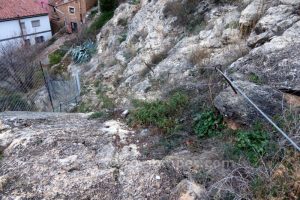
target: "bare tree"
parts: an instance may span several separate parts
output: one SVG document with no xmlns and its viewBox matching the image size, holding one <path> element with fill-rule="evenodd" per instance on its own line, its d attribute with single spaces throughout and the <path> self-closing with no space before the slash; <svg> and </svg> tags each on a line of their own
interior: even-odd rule
<svg viewBox="0 0 300 200">
<path fill-rule="evenodd" d="M 41 47 L 37 46 L 26 46 L 19 42 L 13 41 L 15 42 L 10 42 L 0 45 L 0 89 L 11 90 L 26 93 L 34 87 L 34 75 L 39 66 L 36 60 L 36 56 Z"/>
</svg>

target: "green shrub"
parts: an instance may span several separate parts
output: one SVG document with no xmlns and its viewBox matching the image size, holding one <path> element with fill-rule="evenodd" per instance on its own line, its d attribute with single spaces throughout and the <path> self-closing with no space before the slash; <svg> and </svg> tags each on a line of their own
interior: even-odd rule
<svg viewBox="0 0 300 200">
<path fill-rule="evenodd" d="M 264 156 L 267 152 L 271 145 L 270 140 L 270 138 L 268 132 L 262 129 L 260 125 L 256 125 L 253 130 L 247 130 L 239 131 L 237 134 L 237 140 L 235 146 L 237 151 L 246 155 L 246 156 L 252 164 L 257 164 L 260 158 Z"/>
<path fill-rule="evenodd" d="M 113 17 L 114 13 L 113 11 L 109 11 L 105 12 L 101 13 L 101 14 L 91 25 L 88 29 L 87 32 L 87 34 L 97 34 L 99 31 L 106 23 L 108 21 Z"/>
<path fill-rule="evenodd" d="M 59 49 L 53 52 L 54 53 L 49 54 L 49 63 L 51 66 L 56 64 L 60 63 L 62 59 L 66 53 L 66 51 Z"/>
<path fill-rule="evenodd" d="M 224 127 L 224 126 L 222 123 L 223 119 L 221 115 L 217 114 L 212 110 L 207 110 L 197 115 L 195 119 L 194 120 L 194 130 L 196 134 L 200 137 L 210 137 L 218 135 Z"/>
<path fill-rule="evenodd" d="M 263 84 L 263 82 L 260 78 L 259 76 L 254 73 L 250 73 L 249 76 L 249 80 L 254 83 L 259 85 Z"/>
<path fill-rule="evenodd" d="M 159 128 L 166 133 L 170 133 L 176 129 L 179 125 L 178 118 L 182 113 L 183 109 L 187 106 L 188 102 L 188 97 L 181 93 L 176 93 L 165 101 L 159 100 L 152 102 L 147 102 L 135 101 L 134 104 L 137 109 L 132 113 L 130 118 L 131 122 L 135 125 L 150 126 L 155 126 Z"/>
<path fill-rule="evenodd" d="M 117 6 L 117 1 L 115 0 L 100 0 L 100 7 L 102 12 L 113 11 Z"/>
</svg>

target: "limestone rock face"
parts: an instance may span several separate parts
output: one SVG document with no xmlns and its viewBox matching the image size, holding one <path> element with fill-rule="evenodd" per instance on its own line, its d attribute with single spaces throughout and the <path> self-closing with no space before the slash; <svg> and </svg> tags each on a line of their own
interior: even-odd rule
<svg viewBox="0 0 300 200">
<path fill-rule="evenodd" d="M 299 0 L 256 0 L 252 1 L 246 0 L 241 2 L 204 0 L 198 1 L 176 0 L 168 0 L 150 1 L 144 0 L 137 4 L 131 3 L 122 3 L 115 12 L 115 16 L 103 27 L 98 36 L 98 53 L 92 60 L 90 64 L 91 68 L 85 72 L 86 83 L 91 85 L 95 80 L 100 81 L 103 87 L 108 88 L 106 94 L 114 100 L 119 107 L 130 108 L 131 99 L 151 100 L 163 98 L 175 90 L 186 90 L 194 97 L 201 101 L 213 92 L 215 97 L 225 88 L 223 78 L 213 70 L 215 66 L 219 66 L 235 81 L 250 82 L 260 85 L 269 86 L 276 90 L 293 91 L 299 91 L 299 54 L 300 32 L 299 27 L 300 13 L 299 8 L 300 4 Z M 84 101 L 96 106 L 102 104 L 97 101 L 94 88 L 83 97 Z M 217 107 L 230 102 L 229 95 L 222 95 L 222 97 L 215 100 Z M 239 121 L 245 122 L 249 120 L 240 118 Z M 230 116 L 230 114 L 222 110 L 224 114 Z M 248 115 L 244 113 L 240 117 Z"/>
<path fill-rule="evenodd" d="M 244 79 L 251 80 L 251 76 L 258 76 L 257 81 L 263 84 L 266 84 L 278 89 L 284 88 L 296 90 L 300 90 L 300 70 L 299 53 L 300 41 L 298 35 L 299 30 L 300 32 L 300 24 L 298 21 L 289 28 L 280 36 L 274 36 L 272 40 L 259 47 L 253 49 L 249 54 L 232 64 L 229 69 L 233 72 L 233 76 L 236 80 L 239 77 L 244 77 Z"/>
<path fill-rule="evenodd" d="M 270 7 L 266 12 L 263 17 L 259 20 L 254 28 L 254 30 L 250 36 L 248 40 L 248 45 L 254 47 L 262 44 L 271 40 L 272 37 L 281 35 L 286 30 L 292 26 L 298 21 L 299 21 L 300 17 L 297 13 L 297 9 L 295 6 L 289 5 L 277 5 L 279 6 Z"/>
<path fill-rule="evenodd" d="M 202 79 L 198 69 L 205 64 L 214 65 L 216 64 L 227 65 L 239 58 L 247 49 L 246 42 L 240 40 L 238 32 L 238 23 L 240 16 L 238 5 L 231 5 L 217 6 L 211 1 L 205 0 L 197 1 L 175 0 L 164 0 L 162 1 L 143 1 L 139 4 L 135 5 L 128 3 L 121 4 L 115 13 L 114 18 L 105 25 L 98 36 L 98 55 L 91 61 L 96 68 L 94 67 L 85 73 L 87 81 L 99 80 L 110 89 L 110 93 L 116 100 L 116 102 L 122 105 L 127 105 L 132 98 L 148 100 L 160 98 L 172 90 L 178 87 L 187 88 L 196 88 L 200 85 L 197 82 Z"/>
<path fill-rule="evenodd" d="M 247 101 L 239 94 L 235 94 L 231 87 L 230 87 L 223 91 L 215 98 L 214 103 L 216 107 L 224 116 L 242 124 L 254 124 L 259 121 L 263 119 L 259 112 Z M 270 116 L 274 116 L 278 114 L 283 112 L 282 109 L 285 105 L 285 101 L 282 93 L 268 86 L 260 86 L 250 82 L 244 81 L 236 81 L 235 84 L 238 85 L 241 90 L 263 111 Z"/>
<path fill-rule="evenodd" d="M 241 32 L 242 35 L 245 36 L 250 33 L 252 28 L 259 18 L 263 11 L 264 1 L 260 0 L 253 0 L 242 12 L 239 21 Z"/>
<path fill-rule="evenodd" d="M 87 120 L 87 114 L 68 114 L 17 112 L 0 113 L 0 118 L 5 129 L 1 129 L 0 136 L 1 157 L 0 164 L 0 199 L 6 200 L 13 199 L 101 199 L 105 200 L 126 199 L 155 199 L 172 197 L 176 199 L 193 191 L 192 197 L 198 197 L 206 192 L 201 186 L 186 179 L 175 167 L 172 157 L 161 160 L 139 160 L 140 148 L 128 138 L 136 134 L 120 121 L 112 120 L 102 123 L 96 120 Z M 185 166 L 184 161 L 181 166 Z"/>
</svg>

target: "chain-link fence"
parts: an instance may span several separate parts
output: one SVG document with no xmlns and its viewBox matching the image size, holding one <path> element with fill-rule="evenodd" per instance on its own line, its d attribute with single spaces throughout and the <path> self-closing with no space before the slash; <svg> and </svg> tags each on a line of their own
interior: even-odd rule
<svg viewBox="0 0 300 200">
<path fill-rule="evenodd" d="M 54 112 L 67 112 L 71 110 L 77 105 L 80 100 L 80 83 L 79 74 L 74 74 L 71 76 L 65 79 L 51 79 L 49 75 L 44 70 L 44 72 L 46 79 L 47 89 L 49 94 L 49 98 L 51 102 L 52 106 Z"/>
<path fill-rule="evenodd" d="M 63 112 L 68 111 L 78 103 L 80 99 L 80 83 L 78 74 L 62 78 L 54 78 L 49 75 L 46 66 L 42 66 L 36 59 L 37 52 L 42 50 L 37 47 L 25 47 L 19 48 L 7 46 L 0 46 L 0 112 L 7 111 L 48 111 Z"/>
</svg>

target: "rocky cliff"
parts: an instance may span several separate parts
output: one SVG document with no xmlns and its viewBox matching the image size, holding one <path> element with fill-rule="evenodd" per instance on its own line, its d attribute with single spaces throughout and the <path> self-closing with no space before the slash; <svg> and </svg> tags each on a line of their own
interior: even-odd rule
<svg viewBox="0 0 300 200">
<path fill-rule="evenodd" d="M 279 90 L 296 94 L 299 89 L 300 77 L 298 53 L 299 49 L 299 0 L 292 1 L 278 0 L 274 1 L 262 0 L 225 1 L 203 0 L 199 1 L 177 0 L 143 0 L 139 3 L 122 3 L 115 12 L 114 18 L 106 24 L 98 36 L 98 54 L 84 69 L 88 86 L 96 81 L 100 81 L 102 85 L 106 87 L 108 96 L 114 98 L 118 104 L 124 107 L 130 105 L 130 99 L 136 99 L 151 100 L 164 97 L 174 90 L 182 89 L 194 93 L 199 100 L 213 92 L 212 98 L 216 98 L 215 105 L 223 114 L 243 123 L 248 123 L 253 116 L 243 117 L 241 112 L 243 103 L 243 99 L 233 95 L 229 89 L 218 95 L 226 86 L 226 82 L 213 68 L 217 66 L 227 73 L 235 81 L 239 81 L 239 86 L 246 91 L 248 95 L 255 96 L 257 103 L 270 105 L 270 109 L 263 110 L 272 116 L 281 108 L 283 94 Z M 87 95 L 85 100 L 97 105 L 92 91 Z M 245 112 L 256 113 L 250 109 Z"/>
<path fill-rule="evenodd" d="M 159 160 L 153 159 L 141 160 L 142 145 L 147 145 L 147 141 L 142 144 L 138 141 L 148 137 L 146 134 L 131 130 L 125 124 L 118 120 L 112 120 L 102 123 L 96 120 L 88 120 L 86 114 L 65 114 L 18 112 L 0 113 L 0 148 L 3 157 L 0 163 L 0 198 L 4 200 L 15 199 L 145 199 L 155 199 L 166 198 L 177 199 L 181 197 L 193 199 L 204 197 L 205 188 L 187 178 L 188 171 L 207 170 L 212 169 L 210 165 L 219 159 L 215 151 L 205 151 L 200 154 L 192 154 L 186 151 L 182 151 Z M 225 170 L 221 163 L 217 163 L 215 171 Z"/>
<path fill-rule="evenodd" d="M 260 117 L 240 95 L 235 94 L 224 79 L 214 68 L 218 67 L 223 71 L 267 114 L 274 117 L 282 114 L 284 107 L 299 108 L 300 74 L 300 0 L 141 0 L 122 3 L 115 11 L 114 17 L 103 27 L 97 38 L 98 52 L 88 64 L 71 66 L 72 70 L 81 71 L 84 86 L 81 106 L 85 107 L 84 111 L 98 111 L 108 107 L 113 114 L 107 119 L 90 120 L 89 114 L 20 113 L 10 112 L 0 114 L 0 199 L 173 199 L 253 199 L 255 195 L 251 184 L 263 177 L 270 181 L 273 177 L 271 172 L 265 168 L 255 168 L 238 161 L 236 169 L 226 155 L 232 153 L 224 147 L 225 141 L 236 142 L 230 134 L 220 138 L 206 138 L 199 141 L 196 136 L 183 131 L 177 134 L 181 144 L 174 147 L 175 140 L 170 136 L 161 136 L 159 131 L 154 128 L 129 127 L 124 119 L 123 110 L 132 108 L 132 99 L 151 101 L 157 99 L 164 99 L 177 91 L 184 91 L 194 103 L 193 108 L 186 108 L 186 114 L 195 107 L 206 105 L 216 107 L 226 120 L 242 125 L 251 125 Z M 296 199 L 300 192 L 299 166 L 290 182 L 279 183 L 289 190 L 283 192 L 274 186 L 280 197 L 284 196 L 288 199 Z M 291 173 L 280 159 L 279 170 L 272 165 L 272 169 L 279 174 Z M 158 143 L 162 143 L 161 137 L 166 137 L 165 148 L 173 148 L 171 151 L 161 153 Z M 269 181 L 254 185 L 258 188 L 274 185 Z M 299 162 L 299 154 L 296 158 L 289 163 Z M 299 128 L 294 125 L 295 134 L 299 134 Z M 154 152 L 159 155 L 145 156 Z M 299 126 L 297 118 L 293 121 Z M 266 139 L 260 136 L 258 141 Z"/>
</svg>

